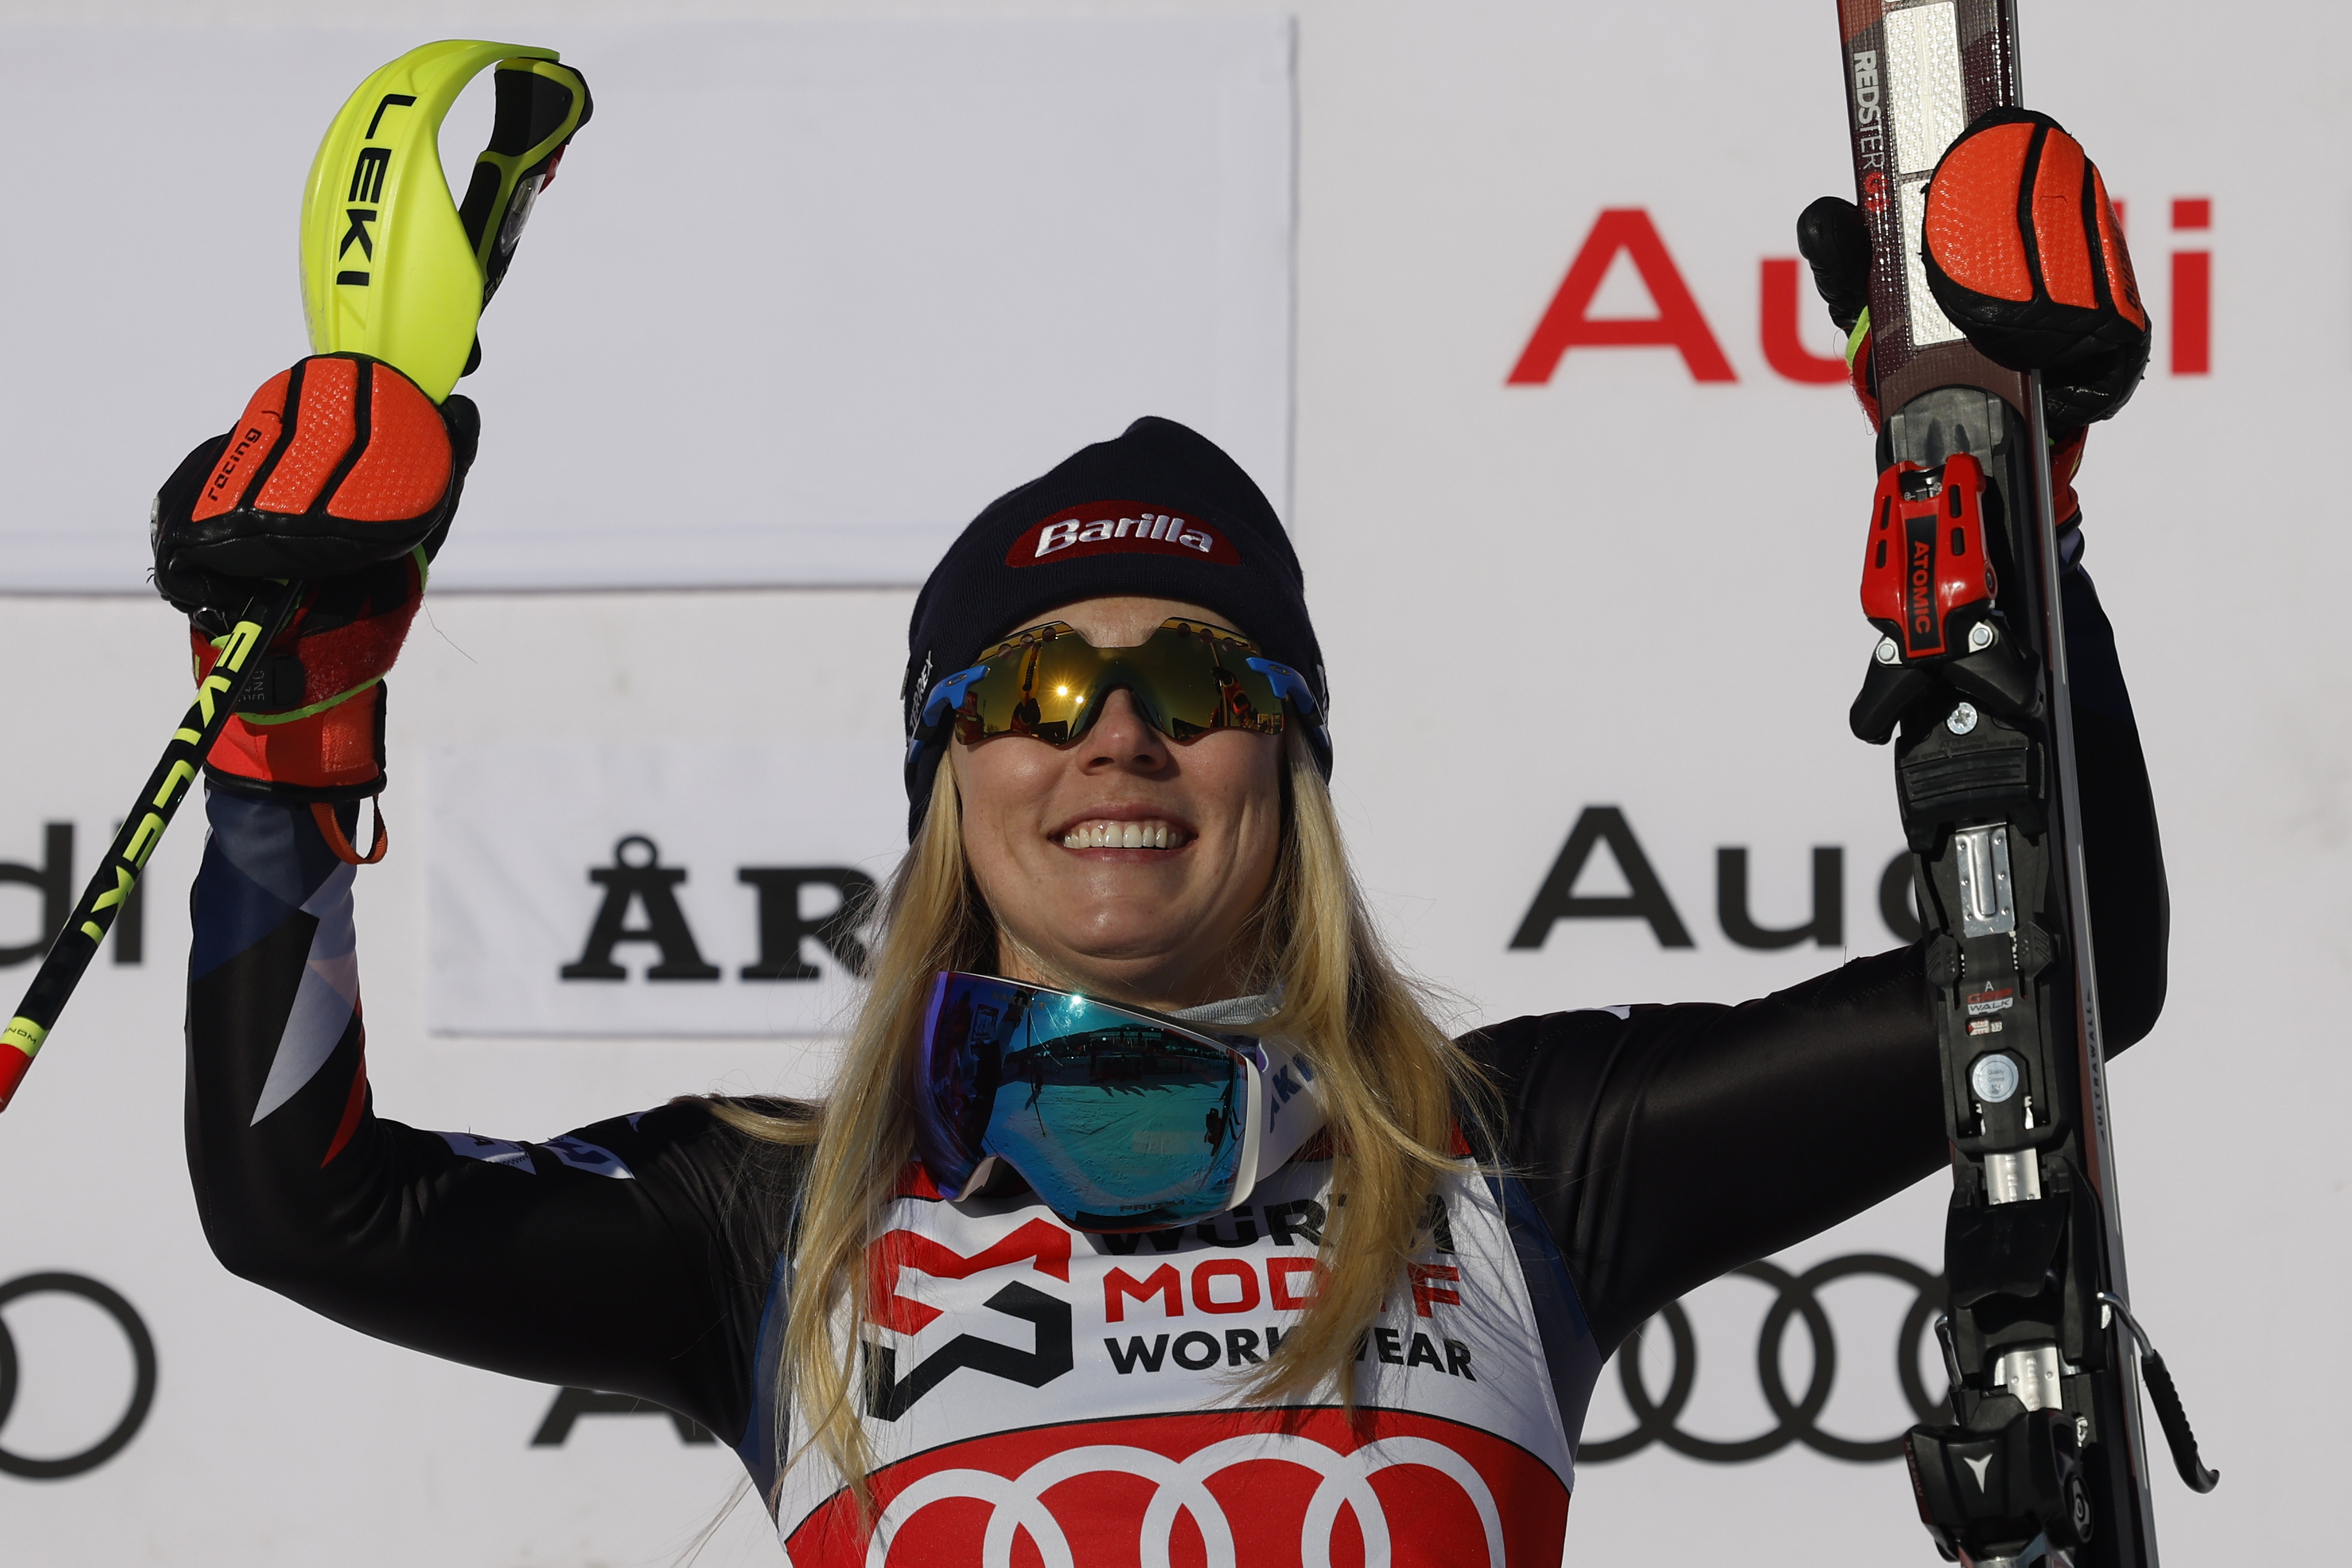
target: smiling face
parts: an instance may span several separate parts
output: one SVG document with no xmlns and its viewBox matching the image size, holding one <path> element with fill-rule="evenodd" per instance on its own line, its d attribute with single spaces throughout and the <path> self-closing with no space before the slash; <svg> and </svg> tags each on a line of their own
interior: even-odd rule
<svg viewBox="0 0 2352 1568">
<path fill-rule="evenodd" d="M 1239 729 L 1217 729 L 1178 745 L 1146 723 L 1128 691 L 1113 692 L 1083 737 L 1062 747 L 1018 735 L 948 747 L 961 800 L 964 845 L 972 873 L 1000 925 L 1000 972 L 1017 980 L 1073 983 L 1108 997 L 1171 1010 L 1236 995 L 1247 983 L 1238 937 L 1271 883 L 1280 842 L 1282 737 Z M 1097 647 L 1133 647 L 1171 615 L 1225 623 L 1202 607 L 1158 598 L 1114 597 L 1083 601 L 1033 618 L 1031 624 L 1062 620 Z"/>
</svg>

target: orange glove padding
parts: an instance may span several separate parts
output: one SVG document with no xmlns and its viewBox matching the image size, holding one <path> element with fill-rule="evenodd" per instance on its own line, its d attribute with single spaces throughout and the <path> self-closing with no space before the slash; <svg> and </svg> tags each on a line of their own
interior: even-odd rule
<svg viewBox="0 0 2352 1568">
<path fill-rule="evenodd" d="M 2043 371 L 2044 402 L 2052 430 L 2053 497 L 2062 525 L 2079 510 L 2071 482 L 2080 465 L 2088 423 L 2112 416 L 2128 400 L 2147 363 L 2149 331 L 2122 237 L 2099 175 L 2073 138 L 2046 115 L 1997 109 L 1978 119 L 1947 151 L 1930 181 L 1924 225 L 1924 267 L 1939 305 L 1981 353 L 2010 369 Z M 1834 321 L 1849 334 L 1848 361 L 1853 388 L 1874 428 L 1880 423 L 1867 309 L 1873 257 L 1870 234 L 1858 208 L 1841 198 L 1825 197 L 1811 204 L 1798 220 L 1798 243 Z"/>
<path fill-rule="evenodd" d="M 152 534 L 158 591 L 189 614 L 197 679 L 207 674 L 232 621 L 277 581 L 298 579 L 310 585 L 293 618 L 264 654 L 206 766 L 215 785 L 240 792 L 320 803 L 362 800 L 383 789 L 383 676 L 396 657 L 420 600 L 429 562 L 445 536 L 478 442 L 478 422 L 470 401 L 454 396 L 439 408 L 395 368 L 358 354 L 310 357 L 262 385 L 234 430 L 192 451 L 157 497 Z"/>
<path fill-rule="evenodd" d="M 2045 404 L 2053 428 L 2063 433 L 2111 416 L 2129 399 L 2147 366 L 2151 335 L 2121 232 L 2100 176 L 2077 142 L 2047 115 L 2002 108 L 1980 116 L 1943 155 L 1928 184 L 1923 227 L 1925 273 L 1939 306 L 1984 356 L 2012 371 L 2042 371 Z"/>
</svg>

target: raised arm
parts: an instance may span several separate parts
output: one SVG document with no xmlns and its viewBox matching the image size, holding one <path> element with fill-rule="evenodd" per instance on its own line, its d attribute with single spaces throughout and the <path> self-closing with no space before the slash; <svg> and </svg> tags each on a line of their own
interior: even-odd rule
<svg viewBox="0 0 2352 1568">
<path fill-rule="evenodd" d="M 231 1270 L 372 1336 L 522 1378 L 639 1395 L 691 1416 L 732 1442 L 744 1428 L 751 1385 L 750 1344 L 769 1280 L 749 1261 L 761 1215 L 783 1209 L 748 1186 L 741 1203 L 726 1201 L 743 1176 L 743 1142 L 694 1103 L 605 1122 L 539 1145 L 411 1128 L 376 1116 L 367 1082 L 353 915 L 354 867 L 336 858 L 308 809 L 213 790 L 207 802 L 212 831 L 192 902 L 195 935 L 189 980 L 187 1136 L 191 1172 L 207 1240 Z"/>
<path fill-rule="evenodd" d="M 1687 1289 L 1832 1226 L 1928 1174 L 1947 1158 L 1942 1073 L 1922 946 L 1915 944 L 1738 1007 L 1683 1006 L 1517 1019 L 1474 1038 L 1508 1102 L 1504 1154 L 1524 1172 L 1606 1345 Z M 2151 1030 L 2164 1001 L 2168 909 L 2152 793 L 2110 626 L 2082 564 L 2083 539 L 2072 485 L 2088 423 L 2111 415 L 2130 394 L 2146 360 L 2145 332 L 2111 309 L 2036 319 L 2031 365 L 1978 345 L 2002 363 L 2045 370 L 2060 532 L 2061 579 L 2088 894 L 2107 1054 L 2118 1052 Z M 1799 236 L 1835 319 L 1853 334 L 1858 392 L 1876 421 L 1864 306 L 1873 252 L 1858 211 L 1830 198 L 1807 210 Z M 2017 224 L 2018 204 L 1998 193 L 1981 200 L 1992 238 Z M 1942 693 L 1906 670 L 1887 692 Z M 1856 733 L 1875 729 L 1856 704 Z M 1941 210 L 1966 219 L 1967 203 Z"/>
<path fill-rule="evenodd" d="M 1798 1242 L 1887 1197 L 1946 1163 L 1939 1058 L 1927 1005 L 1921 944 L 1855 961 L 1789 989 L 1736 1006 L 1688 1004 L 1523 1018 L 1483 1030 L 1467 1042 L 1493 1071 L 1506 1100 L 1507 1160 L 1520 1172 L 1562 1251 L 1601 1345 L 1612 1345 L 1666 1302 L 1722 1272 Z M 2111 1057 L 2148 1032 L 2163 1005 L 2168 919 L 2162 859 L 2145 765 L 2108 627 L 2087 576 L 2069 570 L 2068 606 L 2088 873 Z"/>
<path fill-rule="evenodd" d="M 753 1152 L 698 1104 L 670 1106 L 535 1145 L 413 1129 L 376 1117 L 368 1086 L 353 909 L 359 803 L 383 789 L 382 679 L 401 645 L 472 452 L 471 408 L 454 397 L 446 419 L 388 365 L 322 356 L 266 384 L 235 433 L 197 448 L 158 498 L 157 582 L 192 619 L 200 669 L 207 661 L 212 618 L 263 576 L 302 577 L 314 584 L 289 632 L 268 652 L 260 709 L 234 718 L 206 772 L 211 835 L 192 899 L 186 1135 L 198 1209 L 215 1253 L 236 1272 L 373 1336 L 524 1378 L 635 1394 L 688 1413 L 731 1441 L 746 1427 L 751 1342 L 775 1250 L 771 1234 L 790 1166 L 767 1145 Z"/>
</svg>

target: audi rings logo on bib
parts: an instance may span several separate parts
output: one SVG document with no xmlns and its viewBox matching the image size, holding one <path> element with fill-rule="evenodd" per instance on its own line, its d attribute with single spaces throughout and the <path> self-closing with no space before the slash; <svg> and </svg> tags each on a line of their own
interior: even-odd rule
<svg viewBox="0 0 2352 1568">
<path fill-rule="evenodd" d="M 157 1364 L 154 1345 L 142 1318 L 125 1298 L 103 1283 L 76 1273 L 49 1272 L 23 1275 L 0 1285 L 0 1314 L 11 1304 L 37 1295 L 79 1297 L 111 1319 L 126 1343 L 131 1364 L 131 1385 L 126 1403 L 105 1433 L 78 1451 L 52 1457 L 25 1453 L 6 1446 L 7 1428 L 30 1355 L 0 1315 L 0 1474 L 37 1480 L 66 1479 L 97 1469 L 120 1453 L 137 1434 L 151 1410 L 156 1387 Z M 52 1375 L 45 1354 L 41 1375 L 45 1385 Z M 83 1393 L 77 1379 L 77 1396 L 87 1406 L 90 1396 Z"/>
<path fill-rule="evenodd" d="M 1198 520 L 1150 503 L 1110 499 L 1080 504 L 1045 518 L 1020 536 L 1008 551 L 1005 564 L 1014 568 L 1116 552 L 1156 554 L 1229 565 L 1240 563 L 1240 556 L 1229 538 Z"/>
<path fill-rule="evenodd" d="M 1041 1427 L 950 1444 L 888 1467 L 874 1477 L 877 1525 L 869 1542 L 848 1496 L 837 1496 L 793 1531 L 785 1543 L 793 1562 L 888 1564 L 1169 1563 L 1248 1563 L 1480 1564 L 1489 1568 L 1557 1559 L 1569 1495 L 1543 1462 L 1509 1441 L 1454 1421 L 1386 1409 L 1365 1411 L 1367 1431 L 1352 1430 L 1346 1413 L 1328 1408 L 1189 1413 Z"/>
</svg>

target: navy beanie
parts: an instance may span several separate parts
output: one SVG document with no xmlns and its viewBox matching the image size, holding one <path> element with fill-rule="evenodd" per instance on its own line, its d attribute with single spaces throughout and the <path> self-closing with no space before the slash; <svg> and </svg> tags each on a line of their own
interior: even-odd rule
<svg viewBox="0 0 2352 1568">
<path fill-rule="evenodd" d="M 1302 570 L 1280 522 L 1257 485 L 1215 444 L 1176 422 L 1147 415 L 1115 439 L 1085 447 L 1045 475 L 994 500 L 968 526 L 930 574 L 914 607 L 902 698 L 909 741 L 905 770 L 911 838 L 919 828 L 949 735 L 915 740 L 925 698 L 935 680 L 970 666 L 978 653 L 1054 608 L 1087 598 L 1116 595 L 1156 597 L 1197 604 L 1228 619 L 1270 657 L 1300 672 L 1328 708 L 1321 654 L 1305 604 Z M 1328 778 L 1331 758 L 1320 747 L 1318 760 Z"/>
</svg>

